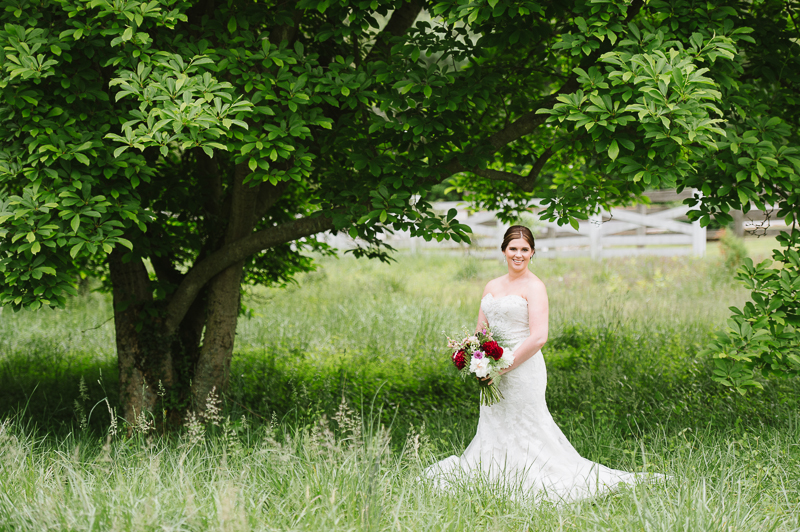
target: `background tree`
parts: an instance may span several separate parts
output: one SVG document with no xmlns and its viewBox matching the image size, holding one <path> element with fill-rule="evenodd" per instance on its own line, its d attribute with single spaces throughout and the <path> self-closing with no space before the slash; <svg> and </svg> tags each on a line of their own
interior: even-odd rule
<svg viewBox="0 0 800 532">
<path fill-rule="evenodd" d="M 778 204 L 781 217 L 797 222 L 799 160 L 797 154 L 795 2 L 689 2 L 581 0 L 570 2 L 487 1 L 459 2 L 301 0 L 297 2 L 81 0 L 2 0 L 2 122 L 0 126 L 0 174 L 5 191 L 0 201 L 1 303 L 20 307 L 63 306 L 79 276 L 98 275 L 113 292 L 122 400 L 127 421 L 156 406 L 160 386 L 175 422 L 193 401 L 200 407 L 211 389 L 226 390 L 242 282 L 283 283 L 312 266 L 308 253 L 330 251 L 313 236 L 327 230 L 344 231 L 366 243 L 355 255 L 387 259 L 382 233 L 406 229 L 418 237 L 467 239 L 466 227 L 430 211 L 426 191 L 449 178 L 478 206 L 499 208 L 510 218 L 534 197 L 545 197 L 548 218 L 574 224 L 599 208 L 639 200 L 648 187 L 698 187 L 696 218 L 728 220 L 729 209 Z M 786 374 L 799 371 L 797 302 L 800 230 L 782 236 L 778 270 L 748 264 L 741 276 L 755 288 L 753 302 L 732 317 L 731 330 L 718 340 L 719 379 L 740 389 L 753 384 L 753 370 Z"/>
</svg>

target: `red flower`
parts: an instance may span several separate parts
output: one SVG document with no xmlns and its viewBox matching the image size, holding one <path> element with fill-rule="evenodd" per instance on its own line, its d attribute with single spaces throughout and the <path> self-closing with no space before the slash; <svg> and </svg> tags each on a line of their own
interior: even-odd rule
<svg viewBox="0 0 800 532">
<path fill-rule="evenodd" d="M 496 341 L 491 341 L 483 344 L 482 349 L 486 354 L 488 356 L 492 358 L 496 361 L 502 357 L 503 353 L 503 348 L 498 345 Z"/>
<path fill-rule="evenodd" d="M 456 367 L 460 370 L 464 368 L 466 364 L 465 350 L 459 350 L 453 354 L 452 359 Z"/>
</svg>

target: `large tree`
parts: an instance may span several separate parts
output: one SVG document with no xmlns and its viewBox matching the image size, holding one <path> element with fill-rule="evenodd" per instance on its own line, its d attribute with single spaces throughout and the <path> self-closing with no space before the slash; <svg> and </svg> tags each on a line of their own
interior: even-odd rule
<svg viewBox="0 0 800 532">
<path fill-rule="evenodd" d="M 385 259 L 381 233 L 403 229 L 427 238 L 468 239 L 467 228 L 432 212 L 425 198 L 429 188 L 446 180 L 466 191 L 477 206 L 498 208 L 510 218 L 536 197 L 545 197 L 548 217 L 573 224 L 598 208 L 638 200 L 648 187 L 698 188 L 696 216 L 707 224 L 713 216 L 727 222 L 731 208 L 778 205 L 781 217 L 797 222 L 800 163 L 796 90 L 798 78 L 797 1 L 722 2 L 589 0 L 542 2 L 495 0 L 432 2 L 393 0 L 188 1 L 172 0 L 0 0 L 3 18 L 0 143 L 0 269 L 4 273 L 0 303 L 16 307 L 63 306 L 80 276 L 99 275 L 113 294 L 123 413 L 128 422 L 157 405 L 159 386 L 175 422 L 192 402 L 201 406 L 211 389 L 226 389 L 243 282 L 283 283 L 312 266 L 308 253 L 328 250 L 315 236 L 324 231 L 344 231 L 366 243 L 355 254 Z M 719 379 L 741 388 L 753 384 L 752 371 L 798 372 L 799 230 L 783 235 L 780 270 L 749 266 L 742 276 L 755 288 L 753 302 L 732 318 L 732 329 L 718 340 Z"/>
</svg>

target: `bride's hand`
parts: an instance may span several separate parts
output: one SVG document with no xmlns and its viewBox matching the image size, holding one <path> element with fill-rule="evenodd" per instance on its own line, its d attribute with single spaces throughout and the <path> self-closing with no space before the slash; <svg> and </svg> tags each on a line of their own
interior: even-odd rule
<svg viewBox="0 0 800 532">
<path fill-rule="evenodd" d="M 480 378 L 476 377 L 478 380 L 483 381 L 489 381 L 488 384 L 491 385 L 493 384 L 493 379 L 492 379 L 488 377 Z M 506 373 L 512 369 L 512 367 L 508 367 L 501 370 L 500 369 L 499 375 L 502 375 Z"/>
</svg>

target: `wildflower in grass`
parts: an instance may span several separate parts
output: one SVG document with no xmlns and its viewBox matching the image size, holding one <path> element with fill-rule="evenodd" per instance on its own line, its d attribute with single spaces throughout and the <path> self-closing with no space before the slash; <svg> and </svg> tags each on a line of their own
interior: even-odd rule
<svg viewBox="0 0 800 532">
<path fill-rule="evenodd" d="M 230 450 L 234 452 L 238 452 L 242 450 L 241 443 L 238 437 L 236 429 L 233 423 L 231 423 L 230 417 L 226 417 L 222 426 L 225 443 Z"/>
<path fill-rule="evenodd" d="M 134 431 L 145 435 L 151 431 L 155 430 L 154 420 L 152 418 L 148 418 L 147 414 L 144 410 L 139 412 L 139 413 L 136 417 L 134 428 Z"/>
<path fill-rule="evenodd" d="M 80 429 L 85 430 L 88 426 L 88 422 L 86 414 L 82 404 L 76 399 L 73 404 L 73 406 L 76 416 L 78 417 Z"/>
<path fill-rule="evenodd" d="M 79 400 L 75 398 L 73 406 L 75 413 L 79 420 L 79 425 L 81 430 L 88 428 L 88 421 L 84 405 L 89 400 L 88 389 L 83 376 L 81 376 L 79 383 Z"/>
<path fill-rule="evenodd" d="M 187 429 L 187 438 L 190 444 L 194 445 L 200 442 L 204 439 L 205 432 L 205 428 L 198 418 L 198 417 L 194 412 L 190 412 L 185 421 L 185 425 Z"/>
<path fill-rule="evenodd" d="M 85 402 L 89 400 L 88 388 L 82 375 L 79 382 L 79 396 L 82 402 Z"/>
<path fill-rule="evenodd" d="M 112 438 L 116 436 L 118 432 L 118 426 L 117 421 L 116 408 L 112 408 L 107 398 L 105 400 L 108 410 L 110 417 L 110 424 L 108 434 Z"/>
<path fill-rule="evenodd" d="M 221 411 L 222 411 L 220 398 L 216 391 L 216 386 L 214 386 L 209 393 L 206 400 L 205 410 L 200 415 L 203 421 L 208 422 L 215 426 L 220 426 L 222 419 Z"/>
</svg>

